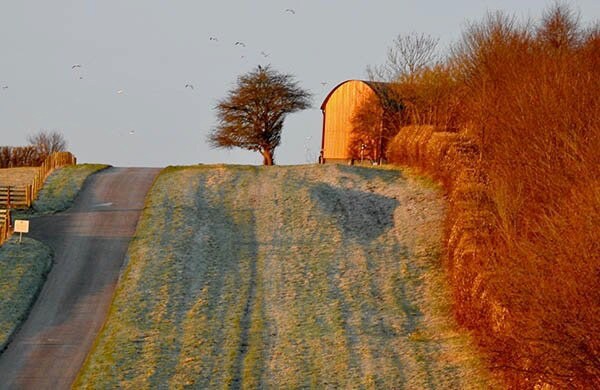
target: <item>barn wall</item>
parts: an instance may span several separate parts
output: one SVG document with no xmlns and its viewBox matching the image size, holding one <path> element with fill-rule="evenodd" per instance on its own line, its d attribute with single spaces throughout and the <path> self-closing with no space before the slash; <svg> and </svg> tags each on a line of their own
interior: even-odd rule
<svg viewBox="0 0 600 390">
<path fill-rule="evenodd" d="M 337 87 L 329 97 L 324 106 L 323 156 L 325 160 L 345 159 L 349 159 L 348 149 L 352 125 L 351 122 L 355 109 L 359 106 L 367 99 L 376 94 L 365 82 L 357 80 L 351 80 Z"/>
</svg>

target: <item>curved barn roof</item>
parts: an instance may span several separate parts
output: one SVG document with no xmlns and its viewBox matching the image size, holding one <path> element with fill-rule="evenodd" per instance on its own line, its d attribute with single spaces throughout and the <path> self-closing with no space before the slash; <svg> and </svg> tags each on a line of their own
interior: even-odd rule
<svg viewBox="0 0 600 390">
<path fill-rule="evenodd" d="M 361 82 L 370 87 L 386 108 L 401 109 L 401 101 L 393 87 L 393 83 L 391 83 L 351 79 L 342 82 L 332 89 L 326 97 L 320 107 L 321 110 L 324 110 L 326 105 L 330 98 L 335 92 L 339 88 L 343 85 L 349 82 Z"/>
</svg>

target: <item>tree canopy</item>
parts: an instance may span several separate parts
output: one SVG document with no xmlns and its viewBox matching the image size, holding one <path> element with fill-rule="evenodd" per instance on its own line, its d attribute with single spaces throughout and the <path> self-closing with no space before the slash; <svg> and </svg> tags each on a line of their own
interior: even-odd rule
<svg viewBox="0 0 600 390">
<path fill-rule="evenodd" d="M 311 94 L 299 86 L 293 75 L 280 73 L 274 70 L 269 66 L 263 67 L 259 65 L 257 68 L 239 77 L 236 86 L 230 90 L 225 98 L 219 101 L 216 107 L 218 123 L 209 136 L 209 143 L 214 147 L 232 148 L 237 147 L 261 153 L 264 165 L 274 165 L 274 150 L 280 143 L 284 120 L 287 114 L 311 107 Z"/>
<path fill-rule="evenodd" d="M 36 133 L 27 136 L 27 140 L 31 146 L 35 147 L 43 158 L 55 152 L 65 151 L 67 147 L 67 142 L 62 133 L 58 131 L 53 131 L 41 130 Z"/>
</svg>

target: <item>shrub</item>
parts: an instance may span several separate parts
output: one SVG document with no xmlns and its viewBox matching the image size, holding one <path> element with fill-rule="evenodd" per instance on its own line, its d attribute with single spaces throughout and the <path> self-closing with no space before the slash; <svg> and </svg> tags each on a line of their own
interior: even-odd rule
<svg viewBox="0 0 600 390">
<path fill-rule="evenodd" d="M 482 347 L 489 353 L 492 368 L 503 375 L 509 386 L 518 388 L 547 384 L 562 387 L 590 388 L 600 386 L 600 268 L 600 102 L 600 40 L 598 30 L 582 28 L 577 17 L 564 7 L 556 6 L 543 17 L 541 23 L 520 23 L 502 14 L 490 14 L 484 22 L 470 26 L 448 60 L 448 78 L 458 83 L 442 101 L 451 101 L 460 95 L 461 106 L 454 111 L 458 132 L 441 131 L 453 128 L 441 125 L 433 119 L 422 116 L 409 123 L 420 126 L 404 127 L 391 143 L 387 154 L 391 161 L 419 167 L 444 183 L 449 193 L 449 210 L 446 229 L 447 263 L 454 284 L 455 310 L 460 322 L 475 331 Z M 435 99 L 427 99 L 416 107 L 423 112 L 437 106 Z M 418 82 L 410 87 L 418 90 L 422 87 Z"/>
<path fill-rule="evenodd" d="M 34 146 L 13 147 L 11 146 L 0 146 L 0 168 L 27 167 L 40 166 L 45 158 L 46 156 L 40 153 L 40 151 Z"/>
</svg>

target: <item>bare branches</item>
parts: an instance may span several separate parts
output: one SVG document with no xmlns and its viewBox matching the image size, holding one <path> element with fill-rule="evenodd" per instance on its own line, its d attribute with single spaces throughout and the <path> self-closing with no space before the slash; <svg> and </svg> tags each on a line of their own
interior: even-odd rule
<svg viewBox="0 0 600 390">
<path fill-rule="evenodd" d="M 48 132 L 50 131 L 41 130 L 37 133 L 27 136 L 28 146 L 19 146 L 15 147 L 9 146 L 4 146 L 0 147 L 0 168 L 6 168 L 32 166 L 39 166 L 49 154 L 66 150 L 67 143 L 62 134 L 56 131 Z"/>
<path fill-rule="evenodd" d="M 348 151 L 351 157 L 357 160 L 370 160 L 373 162 L 380 162 L 386 159 L 385 153 L 389 142 L 397 133 L 400 129 L 401 111 L 403 107 L 399 104 L 399 100 L 394 94 L 393 87 L 390 85 L 386 87 L 389 91 L 385 96 L 389 101 L 382 97 L 378 97 L 374 95 L 367 99 L 360 105 L 356 109 L 351 120 L 351 137 Z"/>
<path fill-rule="evenodd" d="M 219 101 L 216 107 L 217 112 L 218 124 L 207 139 L 213 147 L 231 148 L 236 147 L 259 152 L 264 156 L 264 165 L 272 165 L 275 148 L 280 144 L 281 134 L 284 120 L 286 115 L 310 107 L 311 94 L 300 87 L 292 75 L 279 73 L 268 66 L 264 67 L 258 66 L 256 69 L 238 78 L 236 87 L 228 92 L 227 97 Z"/>
<path fill-rule="evenodd" d="M 0 168 L 30 167 L 39 166 L 46 157 L 41 155 L 38 149 L 34 146 L 22 146 L 18 147 L 4 146 L 0 146 Z"/>
<path fill-rule="evenodd" d="M 40 130 L 38 133 L 32 134 L 27 137 L 27 140 L 31 146 L 33 146 L 39 151 L 40 155 L 47 156 L 55 152 L 65 151 L 67 146 L 67 142 L 61 132 L 55 131 Z"/>
<path fill-rule="evenodd" d="M 422 71 L 427 68 L 432 67 L 438 62 L 438 47 L 439 39 L 425 34 L 411 33 L 407 35 L 398 35 L 394 41 L 392 46 L 388 49 L 387 58 L 385 64 L 378 66 L 368 66 L 367 71 L 368 76 L 371 80 L 380 81 L 397 81 L 414 75 Z"/>
<path fill-rule="evenodd" d="M 559 4 L 547 11 L 543 18 L 542 23 L 539 29 L 538 34 L 539 39 L 548 45 L 557 49 L 572 49 L 580 43 L 582 35 L 579 26 L 581 23 L 580 16 L 567 6 Z"/>
</svg>

